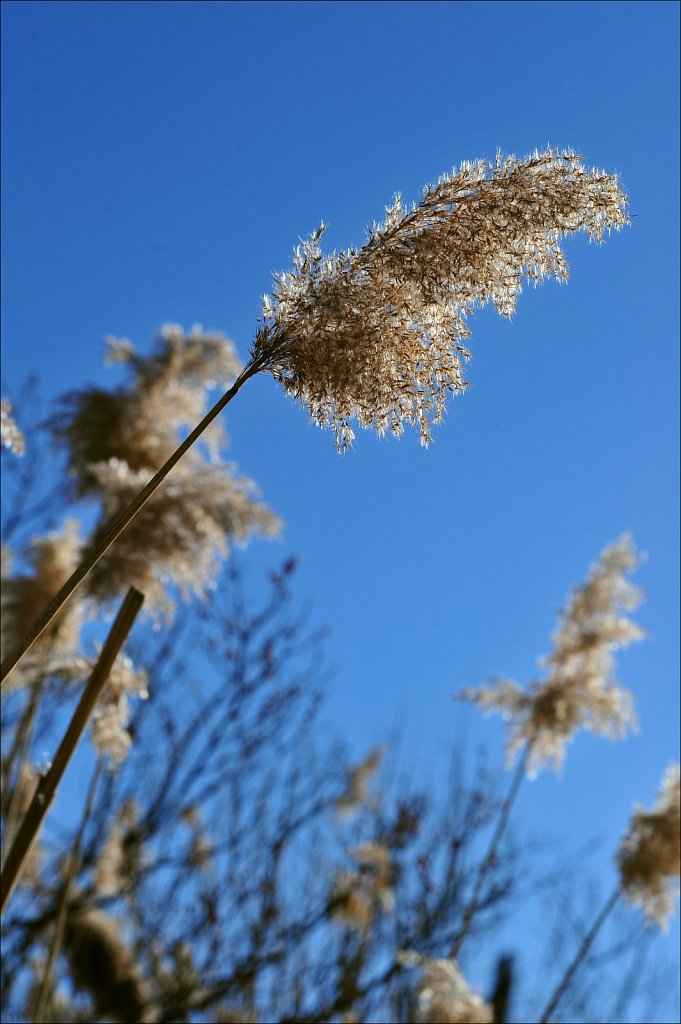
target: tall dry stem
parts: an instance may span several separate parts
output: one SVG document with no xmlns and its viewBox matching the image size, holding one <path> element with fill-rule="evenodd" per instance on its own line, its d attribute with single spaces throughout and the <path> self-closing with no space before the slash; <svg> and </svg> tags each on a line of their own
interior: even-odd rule
<svg viewBox="0 0 681 1024">
<path fill-rule="evenodd" d="M 56 793 L 57 789 L 106 682 L 114 662 L 130 631 L 145 597 L 131 586 L 123 602 L 92 673 L 88 681 L 51 766 L 39 783 L 32 801 L 3 866 L 0 882 L 0 911 L 4 910 Z"/>
<path fill-rule="evenodd" d="M 225 393 L 181 444 L 149 482 L 120 514 L 115 519 L 27 632 L 15 645 L 2 663 L 0 670 L 0 686 L 4 684 L 9 673 L 27 652 L 96 564 L 143 507 L 174 467 L 219 414 L 234 397 L 246 381 L 262 368 L 256 359 L 247 365 L 231 388 Z"/>
</svg>

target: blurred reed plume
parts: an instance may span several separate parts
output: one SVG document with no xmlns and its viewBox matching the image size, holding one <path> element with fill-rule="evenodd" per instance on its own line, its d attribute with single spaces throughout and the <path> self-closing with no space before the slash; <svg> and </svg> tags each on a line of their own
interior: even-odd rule
<svg viewBox="0 0 681 1024">
<path fill-rule="evenodd" d="M 361 932 L 370 928 L 376 916 L 391 912 L 394 908 L 393 869 L 390 851 L 385 845 L 375 842 L 366 842 L 347 851 L 358 867 L 350 872 L 345 871 L 338 874 L 331 898 L 333 916 L 338 920 Z"/>
<path fill-rule="evenodd" d="M 87 542 L 80 540 L 78 524 L 68 521 L 59 532 L 33 540 L 29 570 L 13 574 L 9 557 L 3 560 L 2 654 L 24 634 L 90 548 L 97 543 L 111 518 L 126 506 L 153 473 L 155 462 L 175 449 L 181 428 L 205 411 L 207 388 L 227 384 L 241 368 L 232 343 L 223 335 L 193 328 L 186 335 L 177 325 L 166 325 L 157 336 L 150 356 L 139 355 L 128 340 L 107 339 L 108 361 L 125 364 L 128 381 L 112 391 L 89 387 L 68 393 L 49 423 L 59 444 L 66 449 L 73 497 L 85 497 L 97 503 L 100 512 Z M 228 436 L 217 426 L 208 434 L 206 447 L 190 451 L 164 490 L 154 495 L 113 548 L 106 551 L 78 595 L 59 610 L 44 633 L 7 679 L 11 686 L 23 686 L 49 679 L 70 683 L 87 678 L 95 659 L 81 650 L 81 627 L 104 606 L 110 606 L 132 584 L 145 594 L 146 603 L 156 620 L 163 614 L 167 622 L 175 611 L 177 594 L 185 601 L 194 593 L 206 598 L 231 544 L 244 545 L 254 536 L 276 537 L 282 522 L 257 496 L 257 485 L 221 456 Z M 129 658 L 119 657 L 90 725 L 94 746 L 116 765 L 129 751 L 130 697 L 146 697 L 146 674 L 135 669 Z"/>
<path fill-rule="evenodd" d="M 150 609 L 171 616 L 175 608 L 171 585 L 187 600 L 191 591 L 205 599 L 223 561 L 228 556 L 230 543 L 245 545 L 253 536 L 278 537 L 282 522 L 264 503 L 257 501 L 257 486 L 248 477 L 234 475 L 235 467 L 228 464 L 209 465 L 190 453 L 164 488 L 153 496 L 119 539 L 101 558 L 88 578 L 87 592 L 99 602 L 106 603 L 116 596 L 129 580 L 149 596 Z M 126 462 L 113 458 L 91 469 L 101 496 L 102 516 L 91 540 L 96 543 L 115 514 L 127 505 L 149 478 L 149 472 L 131 470 Z"/>
<path fill-rule="evenodd" d="M 340 814 L 349 815 L 358 811 L 370 802 L 369 784 L 375 776 L 385 752 L 383 746 L 377 746 L 358 764 L 352 767 L 348 774 L 347 789 L 337 802 L 337 809 Z"/>
<path fill-rule="evenodd" d="M 433 959 L 413 952 L 404 952 L 398 957 L 405 968 L 415 968 L 419 976 L 414 989 L 416 1000 L 414 1024 L 492 1024 L 492 1011 L 480 996 L 471 990 L 454 960 Z"/>
<path fill-rule="evenodd" d="M 119 926 L 115 919 L 101 912 L 89 909 L 85 910 L 74 910 L 67 919 L 64 940 L 72 977 L 77 987 L 84 989 L 91 996 L 96 1013 L 124 1024 L 144 1024 L 151 1019 L 148 1013 L 144 986 L 135 969 L 132 957 L 121 936 Z"/>
<path fill-rule="evenodd" d="M 656 922 L 663 928 L 667 927 L 669 917 L 673 914 L 678 895 L 681 853 L 681 812 L 679 763 L 671 763 L 662 781 L 657 801 L 652 810 L 648 811 L 638 805 L 635 809 L 630 824 L 617 855 L 620 877 L 621 891 L 629 902 L 640 907 L 648 920 Z"/>
<path fill-rule="evenodd" d="M 570 987 L 578 970 L 585 961 L 606 920 L 623 897 L 630 903 L 641 908 L 648 924 L 655 923 L 664 931 L 675 908 L 681 870 L 681 814 L 680 775 L 678 763 L 672 763 L 668 767 L 662 782 L 657 802 L 651 812 L 637 806 L 616 856 L 620 876 L 618 884 L 586 933 L 573 959 L 553 993 L 540 1019 L 540 1024 L 548 1024 Z"/>
<path fill-rule="evenodd" d="M 12 573 L 11 561 L 7 558 L 2 577 L 2 614 L 0 636 L 3 651 L 11 646 L 31 624 L 55 592 L 68 578 L 79 562 L 81 547 L 79 524 L 74 520 L 67 520 L 60 531 L 33 539 L 29 556 L 29 571 L 17 574 Z M 49 628 L 33 646 L 21 665 L 17 666 L 8 679 L 10 686 L 25 685 L 58 669 L 65 657 L 72 655 L 76 649 L 84 618 L 84 609 L 81 601 L 75 598 L 53 618 Z"/>
<path fill-rule="evenodd" d="M 149 476 L 176 450 L 180 428 L 194 425 L 205 413 L 208 388 L 226 389 L 234 380 L 242 367 L 233 344 L 226 336 L 216 332 L 205 332 L 197 325 L 185 333 L 179 325 L 165 324 L 156 337 L 151 355 L 140 355 L 128 339 L 107 338 L 107 363 L 124 365 L 128 382 L 114 390 L 90 387 L 72 391 L 63 397 L 60 410 L 52 420 L 55 435 L 65 445 L 72 483 L 78 494 L 99 496 L 102 486 L 95 469 L 114 460 L 123 461 L 132 472 L 146 470 Z M 226 436 L 220 425 L 214 424 L 204 437 L 212 454 L 217 457 Z"/>
<path fill-rule="evenodd" d="M 639 562 L 630 536 L 626 534 L 604 550 L 598 562 L 592 567 L 587 582 L 573 591 L 553 639 L 553 652 L 541 661 L 549 672 L 542 682 L 532 681 L 526 691 L 513 681 L 501 678 L 483 686 L 464 690 L 457 698 L 475 701 L 486 712 L 500 712 L 509 723 L 507 759 L 510 764 L 521 749 L 527 749 L 527 771 L 533 775 L 551 759 L 557 771 L 562 768 L 566 746 L 578 729 L 583 728 L 614 739 L 635 728 L 637 722 L 631 693 L 615 682 L 613 652 L 643 638 L 645 632 L 624 613 L 636 608 L 643 596 L 625 577 Z"/>
<path fill-rule="evenodd" d="M 10 400 L 3 399 L 0 404 L 0 445 L 8 449 L 18 455 L 23 455 L 25 450 L 25 443 L 23 435 L 16 423 L 12 415 L 12 406 Z"/>
<path fill-rule="evenodd" d="M 99 501 L 101 514 L 90 541 L 95 546 L 105 534 L 108 525 L 135 497 L 177 447 L 181 427 L 194 424 L 206 411 L 207 389 L 231 384 L 241 367 L 232 342 L 220 333 L 204 333 L 197 325 L 186 334 L 176 325 L 166 325 L 157 336 L 152 354 L 140 356 L 128 340 L 108 339 L 108 362 L 123 363 L 128 372 L 128 383 L 113 391 L 87 387 L 67 395 L 52 422 L 56 437 L 66 447 L 74 490 Z M 227 439 L 225 431 L 216 423 L 204 434 L 205 452 L 194 446 L 176 469 L 170 482 L 149 500 L 114 546 L 104 553 L 88 578 L 87 591 L 99 603 L 111 602 L 130 583 L 145 593 L 148 610 L 170 616 L 176 605 L 169 587 L 176 587 L 185 601 L 191 591 L 205 597 L 221 562 L 229 553 L 229 543 L 245 544 L 254 535 L 278 536 L 282 521 L 264 504 L 256 500 L 257 487 L 250 478 L 237 476 L 236 467 L 220 458 Z"/>
</svg>

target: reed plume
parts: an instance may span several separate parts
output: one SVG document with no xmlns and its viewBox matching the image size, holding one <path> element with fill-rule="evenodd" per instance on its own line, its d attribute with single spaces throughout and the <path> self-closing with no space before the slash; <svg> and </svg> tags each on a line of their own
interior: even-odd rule
<svg viewBox="0 0 681 1024">
<path fill-rule="evenodd" d="M 671 763 L 663 779 L 656 803 L 650 812 L 639 806 L 635 808 L 632 818 L 617 855 L 621 891 L 629 902 L 640 907 L 649 921 L 658 923 L 664 930 L 674 909 L 679 887 L 681 851 L 681 812 L 679 763 Z"/>
<path fill-rule="evenodd" d="M 88 909 L 73 912 L 67 921 L 64 939 L 71 975 L 77 987 L 85 990 L 92 998 L 96 1013 L 124 1024 L 144 1024 L 151 1020 L 144 986 L 134 966 L 132 954 L 124 942 L 115 919 L 97 910 Z"/>
<path fill-rule="evenodd" d="M 297 248 L 292 270 L 275 276 L 274 292 L 264 300 L 263 323 L 253 348 L 253 358 L 262 360 L 288 393 L 303 403 L 316 424 L 334 430 L 338 449 L 344 451 L 355 437 L 350 422 L 355 418 L 360 426 L 400 435 L 405 425 L 418 427 L 423 445 L 432 441 L 431 425 L 442 421 L 447 395 L 464 391 L 463 365 L 470 358 L 468 316 L 491 301 L 502 316 L 511 317 L 524 281 L 537 284 L 549 276 L 565 282 L 569 270 L 558 240 L 582 230 L 592 240 L 602 242 L 607 231 L 627 224 L 626 200 L 615 177 L 595 169 L 588 170 L 575 152 L 549 149 L 523 160 L 499 155 L 494 163 L 468 162 L 425 189 L 420 202 L 407 209 L 398 194 L 383 223 L 373 226 L 363 247 L 323 256 L 319 243 L 325 224 Z"/>
<path fill-rule="evenodd" d="M 25 440 L 22 432 L 16 423 L 12 415 L 12 405 L 9 400 L 3 399 L 0 403 L 0 446 L 8 449 L 16 455 L 23 455 L 25 452 Z"/>
<path fill-rule="evenodd" d="M 543 681 L 531 681 L 527 690 L 509 679 L 499 678 L 484 686 L 464 690 L 457 698 L 475 701 L 486 712 L 500 712 L 509 723 L 507 758 L 511 763 L 518 752 L 527 746 L 527 772 L 533 775 L 550 760 L 559 771 L 564 761 L 566 746 L 580 727 L 616 739 L 637 725 L 632 694 L 615 682 L 612 652 L 642 638 L 646 634 L 624 613 L 635 608 L 641 601 L 641 594 L 625 577 L 639 561 L 628 534 L 603 551 L 599 560 L 591 569 L 586 583 L 574 589 L 554 637 L 552 653 L 541 662 L 549 670 Z"/>
<path fill-rule="evenodd" d="M 2 581 L 2 616 L 0 633 L 2 647 L 5 651 L 22 635 L 42 610 L 50 598 L 69 576 L 77 565 L 81 554 L 78 523 L 68 519 L 60 531 L 33 540 L 29 558 L 29 571 L 12 575 L 10 559 L 4 560 Z M 70 656 L 76 648 L 85 613 L 82 601 L 77 598 L 59 611 L 52 621 L 49 628 L 34 645 L 22 664 L 15 669 L 8 679 L 11 686 L 25 685 L 29 681 L 44 677 L 57 669 L 65 656 Z"/>
<path fill-rule="evenodd" d="M 418 979 L 416 987 L 416 1024 L 492 1024 L 492 1011 L 479 995 L 471 990 L 454 960 L 435 959 L 413 952 L 399 953 L 399 962 L 405 967 L 418 969 Z"/>
</svg>

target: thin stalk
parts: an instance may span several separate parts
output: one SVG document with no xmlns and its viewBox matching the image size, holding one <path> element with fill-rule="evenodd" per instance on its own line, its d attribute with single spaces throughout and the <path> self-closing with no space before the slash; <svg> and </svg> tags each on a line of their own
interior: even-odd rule
<svg viewBox="0 0 681 1024">
<path fill-rule="evenodd" d="M 33 1018 L 34 1024 L 39 1024 L 43 1020 L 50 995 L 52 971 L 61 949 L 69 907 L 71 888 L 79 868 L 82 841 L 86 826 L 91 815 L 95 794 L 101 773 L 103 761 L 99 758 L 94 771 L 85 803 L 80 825 L 70 852 L 68 867 L 59 897 L 57 917 L 46 964 Z"/>
<path fill-rule="evenodd" d="M 117 655 L 124 643 L 144 600 L 144 596 L 131 586 L 120 609 L 55 756 L 54 761 L 39 783 L 32 802 L 5 861 L 0 878 L 0 912 L 3 911 L 21 873 L 27 857 L 53 800 L 60 782 L 105 684 Z"/>
<path fill-rule="evenodd" d="M 494 864 L 498 847 L 506 829 L 511 811 L 525 774 L 529 750 L 527 745 L 517 765 L 508 794 L 501 807 L 498 822 L 485 858 L 478 870 L 472 896 L 464 912 L 462 923 L 454 941 L 450 955 L 451 959 L 456 959 L 467 933 L 478 906 L 484 883 L 490 870 Z"/>
<path fill-rule="evenodd" d="M 157 489 L 171 470 L 217 416 L 235 396 L 246 381 L 262 369 L 267 360 L 263 356 L 250 360 L 231 388 L 227 390 L 152 478 L 125 509 L 113 520 L 104 536 L 92 548 L 78 567 L 26 633 L 11 650 L 0 666 L 0 687 L 14 666 L 19 662 L 71 595 L 113 543 L 125 529 Z"/>
<path fill-rule="evenodd" d="M 601 927 L 618 901 L 620 894 L 619 887 L 616 887 L 603 908 L 589 931 L 585 936 L 574 958 L 561 981 L 555 990 L 545 1010 L 540 1019 L 540 1024 L 547 1024 L 567 989 L 576 971 L 586 956 Z"/>
</svg>

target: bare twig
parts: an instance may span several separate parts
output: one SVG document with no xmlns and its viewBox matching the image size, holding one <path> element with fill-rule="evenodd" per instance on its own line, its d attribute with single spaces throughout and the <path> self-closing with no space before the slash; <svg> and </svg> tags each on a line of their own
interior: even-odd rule
<svg viewBox="0 0 681 1024">
<path fill-rule="evenodd" d="M 478 870 L 472 896 L 464 912 L 462 923 L 456 935 L 450 955 L 451 959 L 456 959 L 468 931 L 471 922 L 478 907 L 483 886 L 486 878 L 495 861 L 498 847 L 507 826 L 511 810 L 524 777 L 528 755 L 527 746 L 519 761 L 507 796 L 501 807 L 498 822 L 486 856 Z"/>
<path fill-rule="evenodd" d="M 44 1017 L 47 1004 L 51 994 L 51 979 L 53 968 L 61 949 L 69 906 L 72 884 L 80 866 L 82 841 L 86 826 L 90 818 L 103 763 L 101 757 L 97 762 L 86 799 L 81 822 L 70 852 L 67 871 L 59 896 L 57 917 L 47 959 L 43 973 L 43 977 L 33 1017 L 34 1024 L 40 1024 Z"/>
<path fill-rule="evenodd" d="M 574 958 L 550 999 L 540 1019 L 540 1024 L 547 1024 L 567 989 L 577 969 L 586 956 L 601 927 L 619 899 L 620 891 L 618 885 L 611 895 L 590 929 L 585 936 Z"/>
</svg>

